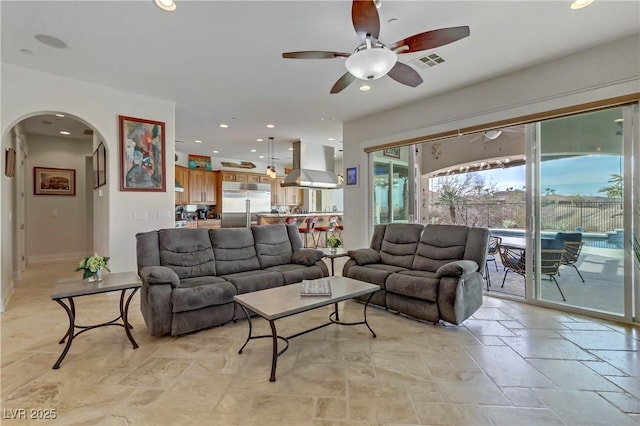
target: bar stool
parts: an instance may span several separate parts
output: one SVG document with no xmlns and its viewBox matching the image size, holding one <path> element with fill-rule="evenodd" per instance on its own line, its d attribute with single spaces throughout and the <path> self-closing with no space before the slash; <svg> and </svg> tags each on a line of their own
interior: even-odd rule
<svg viewBox="0 0 640 426">
<path fill-rule="evenodd" d="M 318 246 L 320 241 L 320 237 L 324 232 L 324 247 L 327 247 L 327 241 L 329 237 L 329 233 L 335 233 L 338 220 L 338 216 L 328 216 L 328 224 L 325 226 L 316 226 L 315 229 L 319 234 L 316 242 L 316 246 Z"/>
<path fill-rule="evenodd" d="M 303 234 L 303 243 L 305 248 L 309 246 L 307 240 L 310 233 L 313 243 L 313 247 L 316 248 L 316 242 L 314 234 L 315 232 L 315 226 L 318 220 L 317 216 L 313 217 L 308 217 L 304 220 L 306 227 L 300 227 L 299 230 L 300 234 Z"/>
<path fill-rule="evenodd" d="M 297 218 L 295 217 L 288 217 L 285 219 L 285 223 L 286 225 L 293 224 L 297 225 Z"/>
</svg>

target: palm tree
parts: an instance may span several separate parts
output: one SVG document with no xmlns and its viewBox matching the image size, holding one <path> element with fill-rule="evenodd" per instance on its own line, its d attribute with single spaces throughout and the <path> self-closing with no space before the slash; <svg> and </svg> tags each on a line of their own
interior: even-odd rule
<svg viewBox="0 0 640 426">
<path fill-rule="evenodd" d="M 601 193 L 606 193 L 608 198 L 622 198 L 623 196 L 624 184 L 624 180 L 622 174 L 612 174 L 610 179 L 608 181 L 611 185 L 603 187 L 597 191 Z"/>
<path fill-rule="evenodd" d="M 438 201 L 449 206 L 449 212 L 452 224 L 456 224 L 456 204 L 463 200 L 464 196 L 459 187 L 457 188 L 453 186 L 445 185 L 440 190 L 438 197 Z"/>
</svg>

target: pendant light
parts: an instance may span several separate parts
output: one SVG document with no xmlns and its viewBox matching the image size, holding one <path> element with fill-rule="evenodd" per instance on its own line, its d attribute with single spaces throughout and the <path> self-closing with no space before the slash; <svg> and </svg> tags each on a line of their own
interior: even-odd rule
<svg viewBox="0 0 640 426">
<path fill-rule="evenodd" d="M 274 179 L 277 177 L 276 170 L 275 166 L 271 165 L 271 161 L 274 157 L 273 158 L 274 152 L 274 138 L 269 136 L 268 141 L 268 147 L 267 161 L 268 165 L 266 169 L 266 173 L 268 177 Z"/>
</svg>

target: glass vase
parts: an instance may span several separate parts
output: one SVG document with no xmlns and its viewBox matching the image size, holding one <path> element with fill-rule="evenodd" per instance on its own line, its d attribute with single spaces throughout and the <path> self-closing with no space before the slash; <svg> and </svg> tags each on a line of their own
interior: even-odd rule
<svg viewBox="0 0 640 426">
<path fill-rule="evenodd" d="M 101 268 L 93 275 L 87 278 L 86 281 L 89 282 L 97 282 L 102 281 L 103 273 L 102 268 Z"/>
</svg>

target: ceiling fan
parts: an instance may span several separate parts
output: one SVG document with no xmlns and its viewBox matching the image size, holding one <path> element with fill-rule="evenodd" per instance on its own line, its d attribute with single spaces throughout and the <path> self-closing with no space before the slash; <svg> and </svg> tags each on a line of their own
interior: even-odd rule
<svg viewBox="0 0 640 426">
<path fill-rule="evenodd" d="M 343 52 L 323 51 L 307 51 L 287 52 L 282 54 L 282 58 L 299 59 L 326 59 L 341 58 L 346 59 L 345 65 L 348 71 L 332 86 L 330 93 L 334 94 L 340 92 L 356 79 L 367 80 L 374 80 L 387 75 L 398 82 L 414 88 L 423 82 L 419 74 L 411 67 L 398 61 L 398 54 L 411 53 L 436 48 L 456 41 L 469 36 L 470 31 L 468 26 L 444 28 L 425 32 L 414 35 L 389 45 L 385 45 L 379 38 L 380 26 L 380 20 L 376 5 L 373 0 L 354 0 L 352 6 L 352 20 L 354 28 L 361 42 L 352 54 Z"/>
</svg>

